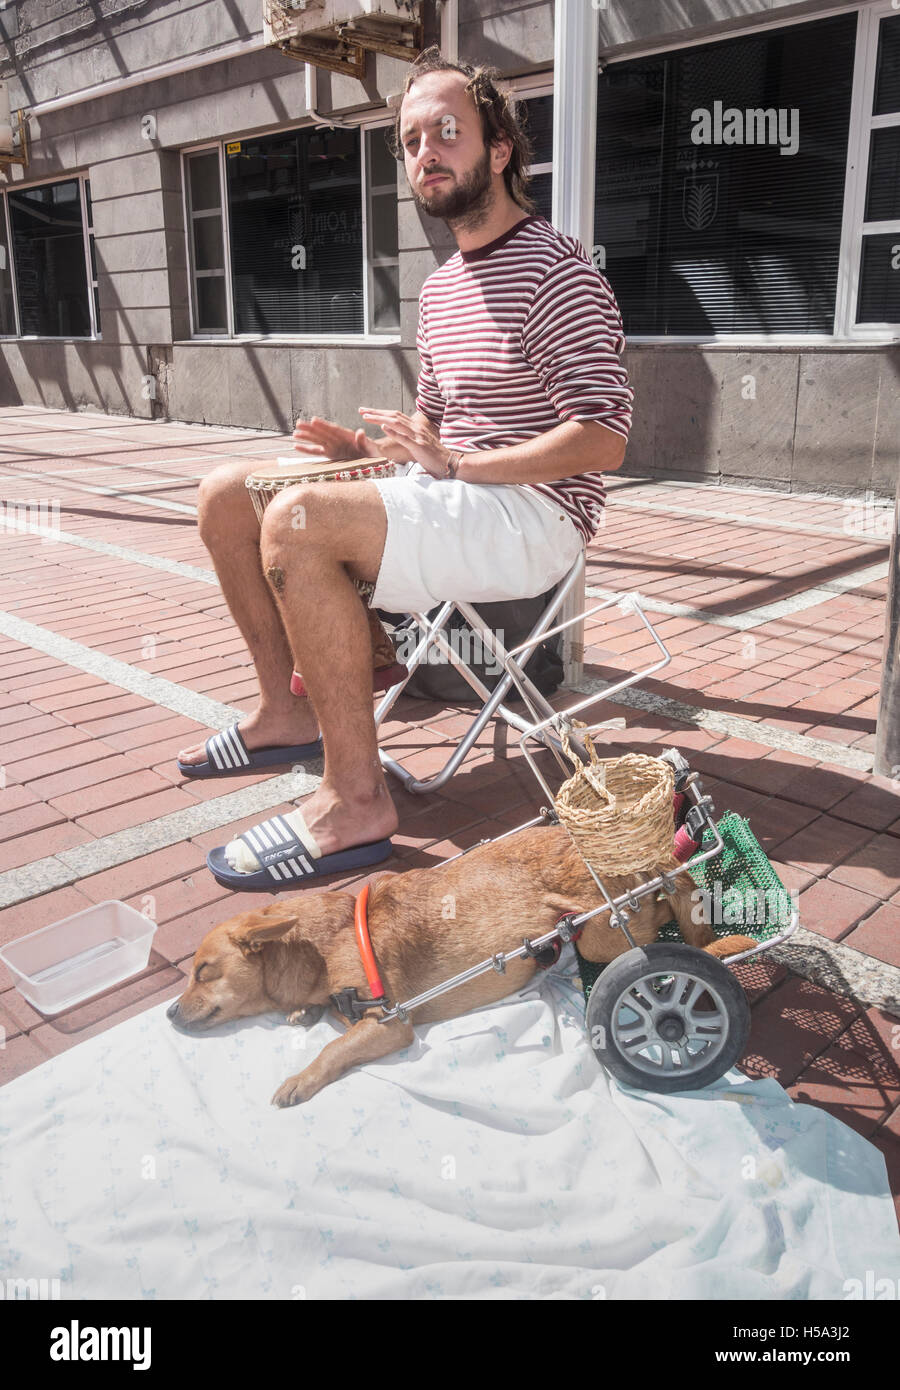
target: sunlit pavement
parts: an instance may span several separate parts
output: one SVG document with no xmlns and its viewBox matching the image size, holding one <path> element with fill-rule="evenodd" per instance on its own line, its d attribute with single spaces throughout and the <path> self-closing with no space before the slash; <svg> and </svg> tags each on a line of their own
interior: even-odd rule
<svg viewBox="0 0 900 1390">
<path fill-rule="evenodd" d="M 159 922 L 149 966 L 140 976 L 50 1020 L 25 1003 L 0 965 L 0 1081 L 20 1075 L 57 1053 L 181 991 L 192 953 L 208 928 L 268 896 L 228 893 L 204 867 L 207 850 L 294 803 L 277 773 L 211 781 L 183 780 L 174 764 L 177 749 L 208 734 L 211 716 L 225 706 L 250 711 L 258 689 L 246 648 L 228 613 L 195 523 L 197 481 L 223 459 L 271 460 L 291 447 L 282 435 L 23 408 L 0 409 L 3 565 L 0 574 L 0 708 L 5 730 L 0 787 L 0 942 L 6 942 L 108 898 L 123 899 Z M 880 674 L 890 514 L 868 498 L 855 503 L 757 490 L 612 477 L 606 523 L 589 551 L 588 594 L 636 591 L 673 658 L 664 671 L 640 683 L 643 697 L 601 707 L 589 717 L 624 716 L 628 728 L 610 735 L 610 752 L 678 746 L 700 772 L 718 810 L 746 814 L 787 888 L 798 895 L 804 950 L 791 967 L 766 955 L 733 967 L 751 998 L 753 1027 L 741 1069 L 777 1079 L 798 1102 L 823 1106 L 880 1147 L 900 1211 L 900 788 L 871 772 Z M 387 871 L 428 865 L 535 815 L 543 797 L 515 745 L 487 731 L 444 792 L 421 797 L 395 792 L 402 823 Z M 445 762 L 447 742 L 466 726 L 466 708 L 403 698 L 383 731 L 382 744 L 407 767 L 426 775 Z M 639 668 L 652 654 L 635 618 L 613 609 L 588 623 L 585 676 L 605 677 Z"/>
</svg>

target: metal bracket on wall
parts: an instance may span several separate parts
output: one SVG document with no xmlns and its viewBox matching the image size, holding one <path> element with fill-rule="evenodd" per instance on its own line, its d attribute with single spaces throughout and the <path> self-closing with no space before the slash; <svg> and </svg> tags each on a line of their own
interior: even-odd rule
<svg viewBox="0 0 900 1390">
<path fill-rule="evenodd" d="M 374 14 L 361 18 L 350 20 L 343 24 L 336 26 L 338 34 L 363 50 L 379 52 L 402 61 L 413 61 L 424 46 L 424 27 L 422 22 L 390 21 L 387 17 Z"/>
<path fill-rule="evenodd" d="M 366 52 L 360 47 L 336 37 L 319 34 L 306 36 L 302 39 L 294 37 L 273 45 L 289 58 L 356 78 L 361 81 L 365 79 L 366 63 Z"/>
</svg>

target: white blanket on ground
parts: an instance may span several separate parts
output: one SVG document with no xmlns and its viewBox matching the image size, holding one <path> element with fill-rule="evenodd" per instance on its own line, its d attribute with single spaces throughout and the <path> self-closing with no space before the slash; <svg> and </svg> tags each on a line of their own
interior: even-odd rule
<svg viewBox="0 0 900 1390">
<path fill-rule="evenodd" d="M 555 970 L 507 1001 L 421 1030 L 408 1050 L 351 1073 L 300 1107 L 278 1112 L 269 1104 L 273 1092 L 340 1031 L 327 1017 L 307 1033 L 274 1015 L 229 1024 L 202 1038 L 177 1033 L 157 1006 L 18 1078 L 0 1090 L 0 1279 L 59 1279 L 62 1298 L 273 1299 L 381 1298 L 843 1299 L 850 1279 L 900 1279 L 900 1242 L 883 1157 L 874 1146 L 819 1108 L 793 1103 L 774 1080 L 750 1081 L 735 1070 L 708 1090 L 664 1096 L 628 1089 L 601 1071 L 584 1036 L 582 1005 L 570 947 Z"/>
</svg>

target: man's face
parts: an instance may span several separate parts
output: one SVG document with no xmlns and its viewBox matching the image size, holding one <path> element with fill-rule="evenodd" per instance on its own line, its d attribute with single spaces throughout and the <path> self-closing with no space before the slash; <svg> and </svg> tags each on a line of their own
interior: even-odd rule
<svg viewBox="0 0 900 1390">
<path fill-rule="evenodd" d="M 403 100 L 400 130 L 407 176 L 417 207 L 430 215 L 449 221 L 457 220 L 488 208 L 491 202 L 494 176 L 502 174 L 508 142 L 493 149 L 484 142 L 481 119 L 471 96 L 465 92 L 465 74 L 431 73 L 417 79 Z"/>
</svg>

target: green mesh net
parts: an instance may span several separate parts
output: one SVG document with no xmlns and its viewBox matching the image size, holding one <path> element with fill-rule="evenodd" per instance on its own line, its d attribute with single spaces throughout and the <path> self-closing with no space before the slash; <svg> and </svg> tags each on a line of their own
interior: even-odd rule
<svg viewBox="0 0 900 1390">
<path fill-rule="evenodd" d="M 696 886 L 706 894 L 705 906 L 717 938 L 738 934 L 747 936 L 761 944 L 780 935 L 789 925 L 792 912 L 791 898 L 752 832 L 747 820 L 729 811 L 717 824 L 724 846 L 718 854 L 689 872 Z M 585 999 L 604 966 L 582 958 L 575 944 Z M 661 928 L 658 941 L 676 943 L 682 940 L 676 921 L 672 920 Z M 714 842 L 712 831 L 706 830 L 700 849 L 709 849 Z"/>
</svg>

